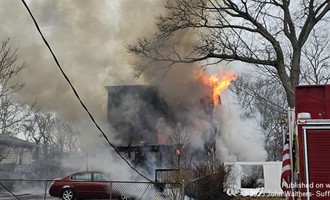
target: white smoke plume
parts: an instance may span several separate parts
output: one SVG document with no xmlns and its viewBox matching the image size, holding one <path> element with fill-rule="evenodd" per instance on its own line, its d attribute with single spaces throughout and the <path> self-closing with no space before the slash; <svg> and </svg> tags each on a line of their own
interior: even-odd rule
<svg viewBox="0 0 330 200">
<path fill-rule="evenodd" d="M 217 140 L 218 153 L 227 161 L 265 161 L 267 157 L 267 153 L 264 146 L 264 137 L 261 126 L 259 124 L 259 119 L 248 119 L 243 117 L 243 112 L 235 96 L 228 91 L 226 91 L 222 94 L 221 98 L 222 105 L 216 109 L 215 114 L 215 119 L 219 122 L 221 131 L 221 137 L 218 137 Z"/>
</svg>

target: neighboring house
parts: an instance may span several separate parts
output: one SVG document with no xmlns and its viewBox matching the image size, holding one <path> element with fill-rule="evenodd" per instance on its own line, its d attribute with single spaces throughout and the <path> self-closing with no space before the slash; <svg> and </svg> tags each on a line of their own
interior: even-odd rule
<svg viewBox="0 0 330 200">
<path fill-rule="evenodd" d="M 0 162 L 0 177 L 6 178 L 7 177 L 15 177 L 24 178 L 25 175 L 31 172 L 32 164 L 33 161 L 38 149 L 36 144 L 11 136 L 4 134 L 0 134 L 0 144 L 1 150 L 0 154 L 3 159 Z"/>
</svg>

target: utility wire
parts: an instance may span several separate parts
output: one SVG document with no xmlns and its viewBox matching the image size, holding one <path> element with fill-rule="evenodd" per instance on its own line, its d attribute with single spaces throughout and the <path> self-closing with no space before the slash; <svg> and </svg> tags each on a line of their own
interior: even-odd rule
<svg viewBox="0 0 330 200">
<path fill-rule="evenodd" d="M 126 162 L 128 166 L 132 169 L 138 174 L 142 177 L 151 182 L 154 182 L 141 173 L 124 158 L 117 149 L 110 141 L 98 124 L 86 106 L 81 99 L 76 90 L 72 84 L 70 80 L 62 68 L 58 60 L 52 50 L 49 44 L 45 38 L 39 27 L 39 26 L 33 15 L 28 6 L 24 0 L 21 0 L 25 7 L 29 13 L 37 29 L 45 44 L 48 48 L 53 57 L 53 58 L 62 74 L 70 86 L 75 95 L 79 101 L 81 105 L 88 114 L 90 118 L 96 127 L 102 134 L 103 136 L 109 144 L 122 159 Z"/>
<path fill-rule="evenodd" d="M 10 190 L 2 183 L 0 181 L 0 185 L 13 196 L 18 200 L 19 200 L 21 199 Z"/>
</svg>

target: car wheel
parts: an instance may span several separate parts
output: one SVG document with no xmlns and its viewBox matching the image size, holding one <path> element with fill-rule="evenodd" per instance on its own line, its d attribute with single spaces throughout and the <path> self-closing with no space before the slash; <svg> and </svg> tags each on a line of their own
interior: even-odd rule
<svg viewBox="0 0 330 200">
<path fill-rule="evenodd" d="M 62 200 L 73 200 L 74 198 L 74 191 L 72 189 L 66 188 L 68 189 L 64 189 L 62 192 L 61 196 Z"/>
</svg>

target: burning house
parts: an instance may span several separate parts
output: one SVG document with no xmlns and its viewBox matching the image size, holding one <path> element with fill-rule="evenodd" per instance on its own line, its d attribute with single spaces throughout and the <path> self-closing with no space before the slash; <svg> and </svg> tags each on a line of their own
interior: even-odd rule
<svg viewBox="0 0 330 200">
<path fill-rule="evenodd" d="M 110 126 L 115 133 L 115 138 L 122 142 L 117 145 L 119 151 L 127 153 L 127 156 L 135 163 L 143 163 L 146 159 L 145 154 L 153 152 L 157 157 L 158 165 L 162 165 L 162 155 L 169 150 L 169 143 L 168 138 L 172 131 L 180 124 L 183 126 L 187 126 L 193 122 L 188 118 L 182 117 L 189 113 L 189 111 L 185 106 L 172 108 L 160 97 L 156 87 L 145 85 L 123 85 L 119 86 L 110 86 L 106 87 L 108 92 L 108 116 L 107 116 Z M 200 100 L 200 109 L 203 109 L 203 116 L 209 119 L 204 120 L 212 121 L 213 101 L 210 96 L 207 96 Z M 212 143 L 208 141 L 208 146 Z M 211 149 L 209 147 L 205 149 Z"/>
<path fill-rule="evenodd" d="M 161 91 L 157 87 L 149 85 L 127 85 L 107 86 L 108 96 L 108 107 L 107 118 L 116 139 L 121 142 L 116 144 L 119 151 L 126 154 L 129 159 L 134 163 L 138 165 L 150 165 L 145 162 L 153 162 L 153 167 L 168 167 L 168 162 L 165 158 L 170 152 L 177 155 L 172 166 L 178 167 L 180 163 L 178 159 L 189 152 L 190 155 L 194 155 L 200 161 L 205 161 L 205 159 L 213 159 L 215 155 L 215 138 L 218 131 L 218 126 L 213 117 L 214 105 L 220 103 L 220 97 L 221 87 L 227 87 L 231 80 L 228 80 L 228 85 L 221 85 L 214 79 L 204 79 L 198 77 L 199 86 L 198 91 L 194 91 L 194 98 L 188 97 L 188 102 L 181 103 L 179 99 L 171 102 L 162 96 Z M 182 131 L 182 133 L 187 140 L 185 144 L 180 141 L 173 141 L 173 135 L 179 132 Z"/>
</svg>

